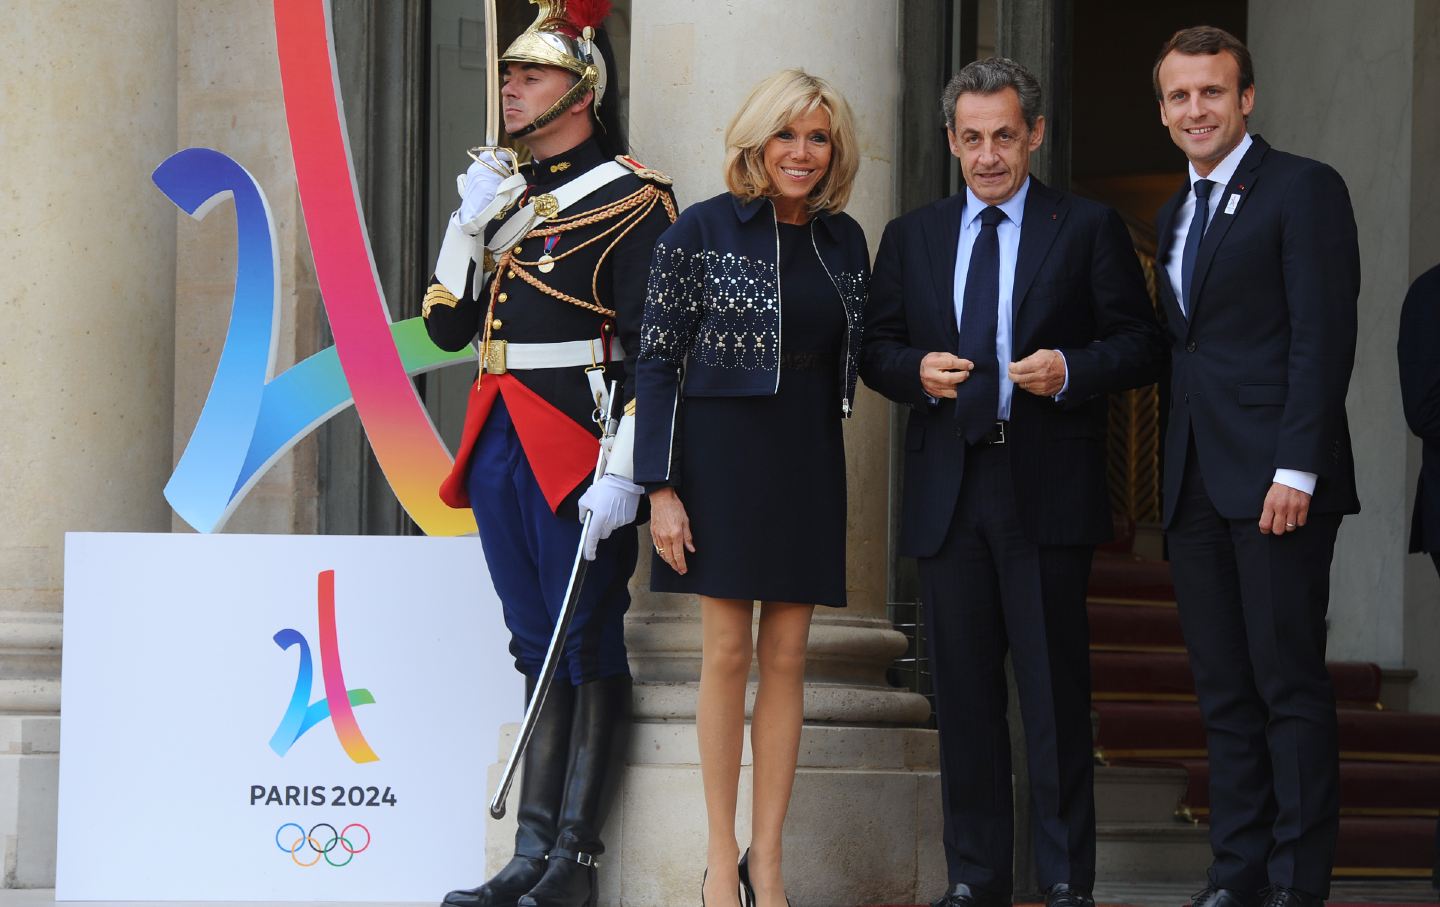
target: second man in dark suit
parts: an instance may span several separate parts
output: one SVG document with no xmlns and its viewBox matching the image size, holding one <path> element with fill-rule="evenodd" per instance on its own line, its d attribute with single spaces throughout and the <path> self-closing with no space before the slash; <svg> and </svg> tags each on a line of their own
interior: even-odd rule
<svg viewBox="0 0 1440 907">
<path fill-rule="evenodd" d="M 1094 546 L 1112 533 L 1105 470 L 1106 393 L 1153 382 L 1164 354 L 1139 263 L 1120 217 L 1108 208 L 1048 188 L 1029 175 L 1029 156 L 1044 140 L 1040 85 L 1030 73 L 1013 61 L 997 58 L 969 64 L 948 84 L 941 102 L 951 149 L 960 162 L 968 189 L 891 222 L 883 235 L 873 275 L 861 372 L 868 385 L 912 409 L 907 427 L 900 554 L 918 557 L 940 736 L 945 851 L 950 885 L 939 907 L 1009 904 L 1012 885 L 1012 790 L 1004 663 L 1007 647 L 1012 655 L 1026 733 L 1039 876 L 1051 907 L 1085 907 L 1094 881 L 1095 843 L 1086 589 Z"/>
<path fill-rule="evenodd" d="M 1249 51 L 1220 28 L 1200 27 L 1179 31 L 1162 49 L 1152 73 L 1162 121 L 1189 161 L 1189 178 L 1158 216 L 1159 283 L 1172 341 L 1171 407 L 1165 444 L 1164 513 L 1180 616 L 1207 734 L 1213 862 L 1197 907 L 1317 905 L 1328 893 L 1338 826 L 1338 742 L 1334 694 L 1325 664 L 1329 569 L 1341 516 L 1358 510 L 1345 402 L 1355 352 L 1359 262 L 1356 226 L 1344 181 L 1330 166 L 1273 149 L 1246 129 L 1256 94 Z"/>
<path fill-rule="evenodd" d="M 1413 434 L 1423 442 L 1422 463 L 1412 520 L 1410 552 L 1428 552 L 1440 571 L 1440 353 L 1440 266 L 1435 266 L 1414 281 L 1403 303 L 1397 349 L 1402 399 L 1407 423 Z"/>
</svg>

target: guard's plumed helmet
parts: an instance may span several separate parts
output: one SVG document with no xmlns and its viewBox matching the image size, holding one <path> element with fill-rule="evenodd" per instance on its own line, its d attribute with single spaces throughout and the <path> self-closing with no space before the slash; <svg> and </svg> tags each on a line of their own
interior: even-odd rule
<svg viewBox="0 0 1440 907">
<path fill-rule="evenodd" d="M 593 110 L 597 116 L 609 81 L 604 55 L 596 43 L 596 31 L 610 11 L 611 0 L 529 0 L 540 8 L 537 18 L 509 47 L 500 57 L 501 63 L 528 63 L 559 67 L 579 76 L 576 84 L 530 124 L 512 134 L 512 138 L 520 138 L 551 122 L 588 91 L 594 90 Z"/>
</svg>

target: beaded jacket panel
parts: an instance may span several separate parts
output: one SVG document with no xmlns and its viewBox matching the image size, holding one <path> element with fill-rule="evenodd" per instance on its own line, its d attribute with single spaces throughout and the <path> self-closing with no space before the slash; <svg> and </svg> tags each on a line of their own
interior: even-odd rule
<svg viewBox="0 0 1440 907">
<path fill-rule="evenodd" d="M 774 263 L 731 252 L 694 251 L 657 244 L 647 290 L 641 352 L 677 367 L 688 357 L 716 369 L 776 372 L 778 368 L 780 344 L 779 330 L 778 283 Z"/>
</svg>

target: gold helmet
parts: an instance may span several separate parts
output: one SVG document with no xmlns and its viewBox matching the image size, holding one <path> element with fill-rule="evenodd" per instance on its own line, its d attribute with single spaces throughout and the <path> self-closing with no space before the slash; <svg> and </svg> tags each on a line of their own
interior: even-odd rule
<svg viewBox="0 0 1440 907">
<path fill-rule="evenodd" d="M 595 41 L 595 31 L 610 11 L 610 0 L 529 0 L 540 8 L 537 18 L 509 47 L 500 57 L 500 63 L 527 63 L 559 67 L 578 76 L 578 82 L 528 126 L 511 133 L 512 138 L 520 138 L 549 123 L 590 90 L 594 91 L 593 110 L 598 113 L 608 82 L 608 75 L 604 57 Z"/>
</svg>

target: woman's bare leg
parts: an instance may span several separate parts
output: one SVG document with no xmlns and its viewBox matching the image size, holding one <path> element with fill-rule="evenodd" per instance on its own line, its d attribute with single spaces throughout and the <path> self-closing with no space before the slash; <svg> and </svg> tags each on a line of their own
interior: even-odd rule
<svg viewBox="0 0 1440 907">
<path fill-rule="evenodd" d="M 751 849 L 749 871 L 759 907 L 786 907 L 782 867 L 782 833 L 794 780 L 803 717 L 804 675 L 807 644 L 813 606 L 778 602 L 766 602 L 762 604 L 758 638 L 759 682 L 751 727 L 754 781 Z"/>
<path fill-rule="evenodd" d="M 738 903 L 737 861 L 740 855 L 735 833 L 739 773 L 743 746 L 746 684 L 752 659 L 752 601 L 701 597 L 702 641 L 702 663 L 697 706 L 696 724 L 708 825 L 707 868 L 704 894 L 706 907 L 732 907 Z"/>
</svg>

